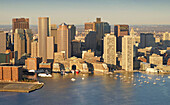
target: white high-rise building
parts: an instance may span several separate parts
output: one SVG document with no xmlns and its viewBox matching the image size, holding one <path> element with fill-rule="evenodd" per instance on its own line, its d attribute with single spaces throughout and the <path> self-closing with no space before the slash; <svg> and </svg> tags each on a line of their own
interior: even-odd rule
<svg viewBox="0 0 170 105">
<path fill-rule="evenodd" d="M 164 33 L 163 34 L 163 40 L 170 40 L 170 33 L 166 32 Z"/>
<path fill-rule="evenodd" d="M 131 36 L 124 36 L 122 39 L 122 69 L 125 69 L 127 71 L 133 71 L 133 37 Z"/>
<path fill-rule="evenodd" d="M 104 51 L 104 55 L 103 53 L 104 61 L 105 63 L 110 64 L 116 65 L 116 36 L 112 34 L 106 34 L 104 38 L 104 49 L 103 47 Z"/>
</svg>

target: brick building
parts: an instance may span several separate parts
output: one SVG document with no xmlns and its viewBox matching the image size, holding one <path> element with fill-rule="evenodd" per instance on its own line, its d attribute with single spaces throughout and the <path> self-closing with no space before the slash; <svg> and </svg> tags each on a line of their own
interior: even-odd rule
<svg viewBox="0 0 170 105">
<path fill-rule="evenodd" d="M 42 61 L 42 58 L 34 57 L 36 58 L 27 58 L 27 60 L 25 60 L 25 64 L 28 70 L 37 70 L 39 67 L 39 63 L 43 62 Z"/>
<path fill-rule="evenodd" d="M 18 66 L 0 66 L 0 80 L 9 81 L 18 81 L 22 79 L 22 67 Z"/>
</svg>

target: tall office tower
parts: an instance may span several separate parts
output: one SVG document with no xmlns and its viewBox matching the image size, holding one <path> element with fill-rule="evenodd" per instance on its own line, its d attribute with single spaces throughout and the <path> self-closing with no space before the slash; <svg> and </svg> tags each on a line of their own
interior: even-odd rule
<svg viewBox="0 0 170 105">
<path fill-rule="evenodd" d="M 163 34 L 163 40 L 170 40 L 170 33 L 166 32 L 164 33 Z"/>
<path fill-rule="evenodd" d="M 0 31 L 0 53 L 5 53 L 6 51 L 6 33 L 5 35 L 4 31 Z"/>
<path fill-rule="evenodd" d="M 50 26 L 49 21 L 49 17 L 39 17 L 38 20 L 38 45 L 39 51 L 37 52 L 39 52 L 38 56 L 41 57 L 42 57 L 42 62 L 47 62 L 47 36 L 49 36 L 49 24 Z"/>
<path fill-rule="evenodd" d="M 97 50 L 99 51 L 103 51 L 103 44 L 102 39 L 103 41 L 104 34 L 110 33 L 110 25 L 106 22 L 101 22 L 101 18 L 96 18 L 95 27 L 97 35 L 96 40 L 97 38 Z M 101 54 L 102 56 L 102 53 Z"/>
<path fill-rule="evenodd" d="M 15 29 L 14 38 L 14 46 L 15 60 L 16 60 L 20 59 L 25 52 L 25 39 L 24 30 L 22 29 Z"/>
<path fill-rule="evenodd" d="M 123 52 L 122 51 L 122 37 L 128 35 L 129 35 L 129 25 L 114 25 L 114 35 L 116 35 L 117 41 L 117 51 Z"/>
<path fill-rule="evenodd" d="M 104 49 L 103 47 L 104 51 L 103 58 L 104 58 L 104 62 L 108 64 L 111 64 L 116 65 L 116 38 L 114 34 L 105 34 L 104 41 Z"/>
<path fill-rule="evenodd" d="M 151 33 L 141 33 L 140 36 L 140 46 L 141 48 L 150 47 L 154 47 L 155 45 L 155 39 L 153 34 Z"/>
<path fill-rule="evenodd" d="M 75 56 L 81 58 L 81 41 L 76 40 L 72 40 L 72 51 L 71 49 L 72 53 L 71 52 L 72 55 L 70 56 Z"/>
<path fill-rule="evenodd" d="M 54 37 L 53 36 L 49 36 L 48 38 L 47 36 L 47 61 L 49 62 L 53 61 L 54 57 Z"/>
<path fill-rule="evenodd" d="M 26 44 L 25 42 L 26 48 L 26 53 L 30 55 L 31 55 L 31 43 L 33 39 L 33 37 L 32 30 L 30 29 L 25 29 L 24 31 L 26 39 L 25 40 Z"/>
<path fill-rule="evenodd" d="M 76 33 L 71 31 L 75 31 L 74 28 L 71 27 L 71 26 L 64 23 L 60 25 L 59 26 L 59 27 L 57 31 L 57 52 L 65 51 L 65 58 L 67 58 L 71 57 L 71 39 L 72 33 Z"/>
<path fill-rule="evenodd" d="M 38 41 L 34 41 L 32 42 L 31 43 L 31 57 L 38 57 Z"/>
<path fill-rule="evenodd" d="M 90 50 L 96 51 L 96 44 L 97 46 L 96 37 L 97 35 L 95 31 L 91 31 L 86 35 L 85 40 L 85 46 L 87 50 L 92 49 Z"/>
<path fill-rule="evenodd" d="M 89 22 L 91 23 L 85 23 L 85 31 L 95 31 L 95 23 L 93 22 Z"/>
<path fill-rule="evenodd" d="M 123 47 L 122 52 L 122 69 L 125 69 L 127 71 L 133 71 L 133 47 L 134 49 L 133 42 L 133 37 L 129 36 L 124 36 L 122 39 L 122 49 Z"/>
<path fill-rule="evenodd" d="M 96 22 L 90 23 L 85 23 L 85 30 L 87 35 L 90 31 L 96 31 L 97 36 L 96 37 L 96 41 L 97 45 L 95 46 L 97 46 L 97 50 L 102 52 L 101 53 L 100 55 L 102 55 L 103 47 L 103 41 L 102 43 L 104 35 L 104 34 L 109 33 L 110 33 L 110 26 L 107 22 L 103 22 L 102 23 L 101 18 L 96 18 Z"/>
<path fill-rule="evenodd" d="M 13 42 L 14 38 L 13 35 L 15 33 L 15 29 L 29 29 L 29 18 L 13 18 L 12 21 L 12 29 L 13 33 L 11 36 L 11 42 L 14 43 L 14 40 Z"/>
<path fill-rule="evenodd" d="M 51 36 L 53 36 L 55 40 L 55 44 L 57 44 L 57 25 L 55 24 L 51 24 Z"/>
<path fill-rule="evenodd" d="M 68 25 L 69 30 L 69 34 L 71 34 L 71 41 L 75 39 L 76 31 L 76 27 L 73 25 Z"/>
</svg>

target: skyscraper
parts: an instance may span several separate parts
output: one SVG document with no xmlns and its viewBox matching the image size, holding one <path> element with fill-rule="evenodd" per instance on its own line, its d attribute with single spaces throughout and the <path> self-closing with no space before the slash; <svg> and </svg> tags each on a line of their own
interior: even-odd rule
<svg viewBox="0 0 170 105">
<path fill-rule="evenodd" d="M 33 41 L 31 44 L 31 57 L 38 57 L 38 41 Z"/>
<path fill-rule="evenodd" d="M 128 35 L 129 35 L 129 25 L 114 25 L 114 34 L 116 35 L 117 41 L 117 51 L 123 52 L 122 51 L 122 37 Z"/>
<path fill-rule="evenodd" d="M 30 29 L 16 29 L 14 35 L 14 45 L 15 57 L 16 59 L 20 59 L 24 53 L 26 53 L 30 55 L 31 53 L 31 44 L 33 37 L 32 30 Z"/>
<path fill-rule="evenodd" d="M 96 36 L 97 42 L 97 50 L 99 51 L 103 51 L 103 44 L 102 39 L 103 41 L 104 34 L 110 33 L 110 25 L 106 22 L 101 22 L 101 18 L 96 18 L 95 26 L 95 30 L 97 34 L 97 38 Z M 102 52 L 101 53 L 102 55 Z"/>
<path fill-rule="evenodd" d="M 17 60 L 21 58 L 22 56 L 26 51 L 25 48 L 26 50 L 25 45 L 25 39 L 24 30 L 22 29 L 15 29 L 14 38 L 14 46 L 15 60 Z"/>
<path fill-rule="evenodd" d="M 51 36 L 53 36 L 55 40 L 55 44 L 57 44 L 57 25 L 55 24 L 51 24 Z"/>
<path fill-rule="evenodd" d="M 15 33 L 15 29 L 29 29 L 29 18 L 16 18 L 12 19 L 12 27 L 13 33 Z"/>
<path fill-rule="evenodd" d="M 85 40 L 85 45 L 87 50 L 92 49 L 90 50 L 96 51 L 96 45 L 97 45 L 96 41 L 96 37 L 97 35 L 95 31 L 91 31 L 86 35 Z"/>
<path fill-rule="evenodd" d="M 49 17 L 39 17 L 38 20 L 38 45 L 39 51 L 37 52 L 39 52 L 38 56 L 41 57 L 42 57 L 42 62 L 47 62 L 47 36 L 49 36 L 49 24 L 50 26 L 49 21 Z"/>
<path fill-rule="evenodd" d="M 151 33 L 141 33 L 140 36 L 140 46 L 141 48 L 150 47 L 154 47 L 155 45 L 155 39 L 153 34 Z"/>
<path fill-rule="evenodd" d="M 72 28 L 73 27 L 64 23 L 60 25 L 59 26 L 59 27 L 57 31 L 57 52 L 65 51 L 65 58 L 67 58 L 71 57 L 71 39 L 75 30 L 76 29 Z"/>
<path fill-rule="evenodd" d="M 12 29 L 13 33 L 11 36 L 11 43 L 14 43 L 14 39 L 13 35 L 15 33 L 15 29 L 29 29 L 29 18 L 13 18 L 12 21 Z"/>
<path fill-rule="evenodd" d="M 90 23 L 85 23 L 85 31 L 95 31 L 95 23 L 93 22 L 88 22 Z"/>
<path fill-rule="evenodd" d="M 47 61 L 51 62 L 52 60 L 53 62 L 54 56 L 54 37 L 53 36 L 49 36 L 48 38 L 47 36 Z"/>
<path fill-rule="evenodd" d="M 71 41 L 75 39 L 76 31 L 76 27 L 73 25 L 68 25 L 69 31 L 70 36 L 71 34 Z"/>
<path fill-rule="evenodd" d="M 6 33 L 5 35 L 4 31 L 0 31 L 0 53 L 5 53 L 6 51 Z"/>
<path fill-rule="evenodd" d="M 33 39 L 33 37 L 32 30 L 30 29 L 25 29 L 24 31 L 26 39 L 25 41 L 26 43 L 26 53 L 30 55 L 31 53 L 31 43 Z"/>
<path fill-rule="evenodd" d="M 133 37 L 131 36 L 124 36 L 122 39 L 122 49 L 123 47 L 122 52 L 122 69 L 125 69 L 127 71 L 133 71 Z"/>
<path fill-rule="evenodd" d="M 115 35 L 111 34 L 105 34 L 104 41 L 104 49 L 103 47 L 104 51 L 103 58 L 104 58 L 104 62 L 108 64 L 111 64 L 116 65 L 116 39 Z"/>
</svg>

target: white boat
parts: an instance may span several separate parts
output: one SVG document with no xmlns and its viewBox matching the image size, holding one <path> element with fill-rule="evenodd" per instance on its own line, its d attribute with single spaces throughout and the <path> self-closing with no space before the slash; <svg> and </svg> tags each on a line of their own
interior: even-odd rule
<svg viewBox="0 0 170 105">
<path fill-rule="evenodd" d="M 73 78 L 72 77 L 71 81 L 75 81 L 77 79 Z"/>
<path fill-rule="evenodd" d="M 70 71 L 74 74 L 76 72 L 73 70 Z"/>
<path fill-rule="evenodd" d="M 39 73 L 38 76 L 41 77 L 52 77 L 52 75 L 50 74 L 43 73 Z"/>
<path fill-rule="evenodd" d="M 35 70 L 28 70 L 28 72 L 33 72 L 34 74 Z"/>
<path fill-rule="evenodd" d="M 146 72 L 152 72 L 154 73 L 159 72 L 153 68 L 148 68 L 147 67 Z"/>
<path fill-rule="evenodd" d="M 170 79 L 170 76 L 167 77 Z"/>
</svg>

